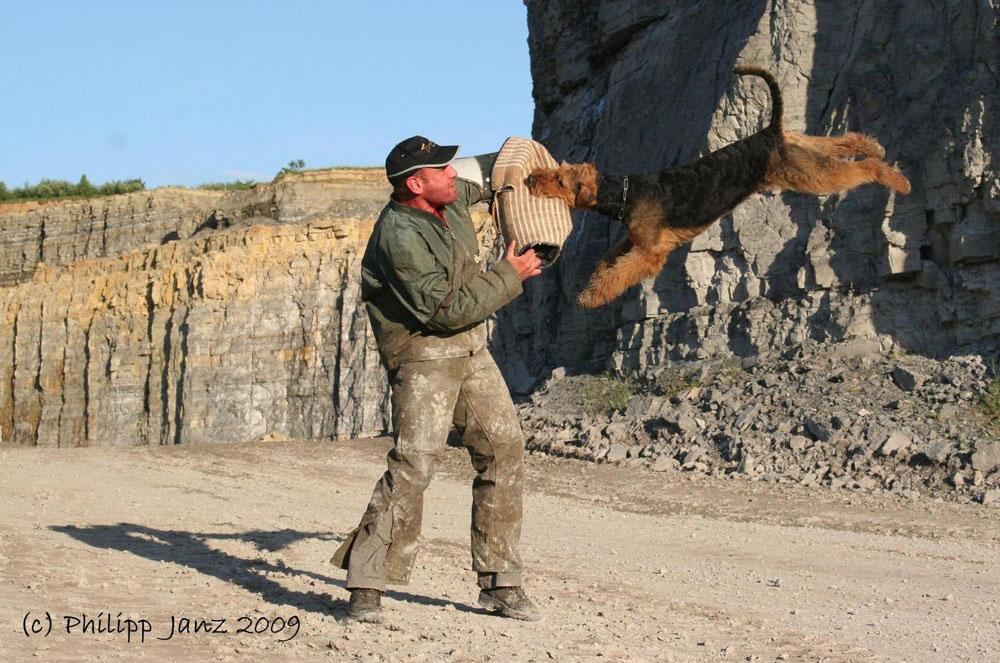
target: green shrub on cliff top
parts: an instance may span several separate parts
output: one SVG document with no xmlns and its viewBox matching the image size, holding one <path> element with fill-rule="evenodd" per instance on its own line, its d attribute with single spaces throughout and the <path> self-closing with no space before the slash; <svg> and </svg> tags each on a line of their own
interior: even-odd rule
<svg viewBox="0 0 1000 663">
<path fill-rule="evenodd" d="M 135 192 L 145 190 L 145 183 L 140 179 L 133 179 L 122 181 L 109 181 L 97 187 L 92 185 L 84 173 L 77 184 L 62 180 L 43 179 L 38 184 L 33 186 L 26 183 L 23 187 L 8 189 L 4 182 L 0 182 L 0 201 L 27 201 L 32 200 L 41 201 L 68 198 L 86 198 Z"/>
</svg>

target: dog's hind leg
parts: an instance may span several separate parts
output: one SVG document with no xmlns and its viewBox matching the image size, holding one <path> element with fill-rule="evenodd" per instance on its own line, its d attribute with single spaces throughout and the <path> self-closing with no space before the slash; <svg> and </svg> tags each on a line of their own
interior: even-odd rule
<svg viewBox="0 0 1000 663">
<path fill-rule="evenodd" d="M 865 156 L 879 158 L 885 157 L 885 150 L 874 137 L 854 132 L 848 132 L 840 136 L 813 136 L 796 132 L 785 132 L 785 138 L 787 143 L 818 151 L 827 155 L 837 157 Z"/>
<path fill-rule="evenodd" d="M 866 183 L 878 183 L 902 194 L 909 194 L 911 187 L 909 181 L 897 170 L 880 159 L 870 158 L 857 161 L 853 161 L 830 157 L 806 150 L 798 150 L 790 162 L 768 178 L 767 185 L 795 191 L 823 195 L 844 191 Z"/>
<path fill-rule="evenodd" d="M 858 155 L 882 159 L 885 155 L 885 149 L 874 137 L 863 134 L 852 132 L 848 132 L 843 135 L 838 137 L 832 137 L 837 148 L 843 151 L 843 156 L 849 156 Z"/>
</svg>

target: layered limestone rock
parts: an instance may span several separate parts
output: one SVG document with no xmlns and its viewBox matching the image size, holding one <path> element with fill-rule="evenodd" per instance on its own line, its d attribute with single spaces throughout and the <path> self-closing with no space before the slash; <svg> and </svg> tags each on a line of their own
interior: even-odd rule
<svg viewBox="0 0 1000 663">
<path fill-rule="evenodd" d="M 896 0 L 859 0 L 843 3 L 785 0 L 724 3 L 696 0 L 662 3 L 639 0 L 527 0 L 536 111 L 533 133 L 559 160 L 595 162 L 603 171 L 622 174 L 676 166 L 754 132 L 767 122 L 770 107 L 765 86 L 753 78 L 738 79 L 731 72 L 736 64 L 753 63 L 768 67 L 782 83 L 786 128 L 822 135 L 859 131 L 876 135 L 887 149 L 887 160 L 899 166 L 913 183 L 913 193 L 901 197 L 875 185 L 824 198 L 791 193 L 755 195 L 693 243 L 672 253 L 664 270 L 603 309 L 585 313 L 572 304 L 600 256 L 624 234 L 619 225 L 599 215 L 577 213 L 575 230 L 558 265 L 528 285 L 526 297 L 501 313 L 496 340 L 509 375 L 538 376 L 546 366 L 587 363 L 648 372 L 668 358 L 772 352 L 805 339 L 858 341 L 922 353 L 940 353 L 1000 336 L 1000 179 L 997 168 L 1000 145 L 1000 59 L 997 0 L 956 0 L 914 4 Z"/>
<path fill-rule="evenodd" d="M 205 210 L 213 208 L 224 195 L 218 192 L 163 188 L 155 191 L 60 203 L 0 206 L 3 223 L 3 247 L 0 253 L 0 286 L 14 284 L 28 279 L 40 264 L 64 265 L 75 261 L 111 257 L 140 246 L 157 245 L 171 238 L 190 235 L 205 219 Z"/>
<path fill-rule="evenodd" d="M 0 443 L 48 446 L 133 445 L 247 441 L 255 439 L 354 437 L 386 433 L 389 424 L 388 387 L 360 296 L 360 261 L 373 225 L 390 192 L 382 169 L 336 169 L 288 175 L 276 183 L 230 193 L 164 189 L 86 201 L 0 206 L 3 239 L 0 262 Z M 494 243 L 488 215 L 481 205 L 473 211 L 484 243 Z"/>
<path fill-rule="evenodd" d="M 127 445 L 249 440 L 264 436 L 310 438 L 381 433 L 387 428 L 387 387 L 359 297 L 359 263 L 370 229 L 389 191 L 381 171 L 344 171 L 294 177 L 246 192 L 216 193 L 164 189 L 91 201 L 55 203 L 12 212 L 0 208 L 4 238 L 2 258 L 4 287 L 0 287 L 0 443 L 50 446 Z"/>
</svg>

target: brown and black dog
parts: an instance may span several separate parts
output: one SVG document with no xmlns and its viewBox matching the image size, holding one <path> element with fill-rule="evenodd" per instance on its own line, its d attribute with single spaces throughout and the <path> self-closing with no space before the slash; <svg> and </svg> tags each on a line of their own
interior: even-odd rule
<svg viewBox="0 0 1000 663">
<path fill-rule="evenodd" d="M 910 192 L 910 183 L 900 172 L 882 160 L 885 151 L 874 138 L 854 132 L 834 137 L 820 137 L 782 130 L 783 103 L 778 83 L 768 70 L 745 65 L 734 70 L 737 75 L 753 75 L 763 78 L 771 91 L 772 107 L 771 125 L 749 137 L 718 150 L 690 164 L 660 171 L 615 177 L 601 173 L 591 164 L 561 164 L 558 168 L 534 170 L 525 181 L 533 195 L 563 199 L 573 208 L 595 211 L 623 222 L 628 236 L 604 256 L 578 300 L 581 307 L 590 309 L 607 303 L 644 278 L 658 274 L 669 252 L 694 238 L 752 194 L 770 190 L 786 190 L 816 194 L 831 194 L 867 183 L 878 183 L 903 194 Z M 854 160 L 857 155 L 869 158 Z"/>
</svg>

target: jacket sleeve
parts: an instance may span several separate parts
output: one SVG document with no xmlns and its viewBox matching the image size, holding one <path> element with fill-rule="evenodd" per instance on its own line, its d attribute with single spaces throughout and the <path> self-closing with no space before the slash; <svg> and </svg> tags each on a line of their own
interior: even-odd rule
<svg viewBox="0 0 1000 663">
<path fill-rule="evenodd" d="M 427 326 L 436 331 L 456 331 L 481 321 L 521 294 L 522 290 L 521 280 L 513 266 L 503 259 L 491 269 L 478 275 L 456 291 L 450 292 L 432 318 L 427 322 Z"/>
<path fill-rule="evenodd" d="M 493 192 L 487 188 L 482 188 L 476 183 L 459 177 L 455 179 L 458 197 L 457 202 L 464 205 L 465 207 L 469 207 L 477 203 L 491 201 L 493 197 Z"/>
<path fill-rule="evenodd" d="M 436 331 L 456 331 L 481 321 L 521 293 L 521 281 L 511 264 L 503 260 L 489 271 L 479 274 L 457 290 L 452 287 L 442 262 L 431 250 L 426 240 L 414 229 L 402 225 L 396 227 L 389 240 L 383 246 L 381 258 L 383 272 L 387 277 L 387 284 L 395 296 L 416 319 Z"/>
</svg>

